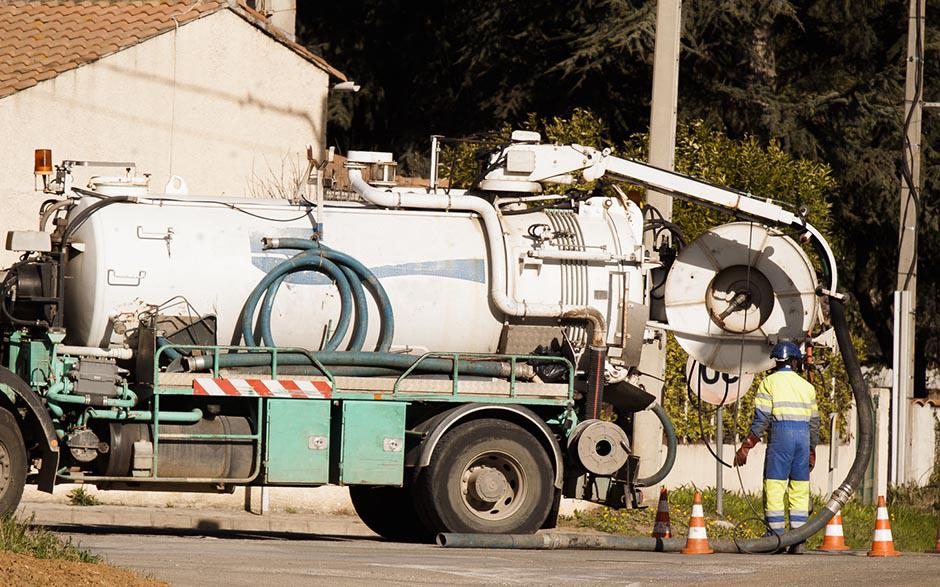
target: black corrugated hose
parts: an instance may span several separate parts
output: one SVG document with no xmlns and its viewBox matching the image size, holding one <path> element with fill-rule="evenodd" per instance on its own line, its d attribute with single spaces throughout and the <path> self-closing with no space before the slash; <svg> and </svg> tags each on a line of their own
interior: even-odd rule
<svg viewBox="0 0 940 587">
<path fill-rule="evenodd" d="M 744 540 L 710 540 L 710 545 L 716 552 L 739 553 L 765 553 L 802 542 L 824 528 L 833 515 L 844 506 L 861 480 L 869 463 L 873 445 L 874 423 L 872 402 L 869 389 L 863 378 L 857 356 L 850 337 L 846 321 L 844 301 L 840 298 L 829 297 L 830 316 L 856 404 L 859 427 L 855 459 L 843 483 L 834 491 L 826 505 L 822 508 L 803 526 L 780 535 Z M 569 535 L 556 534 L 522 535 L 447 534 L 440 534 L 437 539 L 438 544 L 445 547 L 464 548 L 569 549 L 602 549 L 673 552 L 680 550 L 685 544 L 685 539 L 661 539 L 644 537 Z"/>
</svg>

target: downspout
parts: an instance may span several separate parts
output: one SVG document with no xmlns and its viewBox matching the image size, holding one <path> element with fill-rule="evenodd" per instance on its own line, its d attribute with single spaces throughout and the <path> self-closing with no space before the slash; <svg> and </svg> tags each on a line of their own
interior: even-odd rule
<svg viewBox="0 0 940 587">
<path fill-rule="evenodd" d="M 495 208 L 487 201 L 479 197 L 466 195 L 454 196 L 447 194 L 406 193 L 384 190 L 371 186 L 362 176 L 362 165 L 350 162 L 347 166 L 351 187 L 367 201 L 379 207 L 394 208 L 446 210 L 473 212 L 481 217 L 491 255 L 490 262 L 491 269 L 490 296 L 497 309 L 505 315 L 516 317 L 571 319 L 588 322 L 592 325 L 592 338 L 590 346 L 598 349 L 606 347 L 607 326 L 605 318 L 601 312 L 594 307 L 562 304 L 537 304 L 512 299 L 507 293 L 507 271 L 505 247 L 501 224 Z"/>
</svg>

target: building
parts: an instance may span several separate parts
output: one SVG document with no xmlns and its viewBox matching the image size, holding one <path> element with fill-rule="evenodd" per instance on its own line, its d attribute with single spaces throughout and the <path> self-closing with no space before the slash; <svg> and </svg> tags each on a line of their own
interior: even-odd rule
<svg viewBox="0 0 940 587">
<path fill-rule="evenodd" d="M 323 59 L 293 41 L 294 1 L 176 0 L 154 1 L 106 0 L 0 1 L 0 163 L 1 230 L 36 228 L 38 204 L 45 198 L 34 190 L 33 150 L 51 147 L 55 163 L 63 159 L 134 161 L 139 173 L 151 173 L 151 187 L 159 192 L 173 174 L 184 177 L 191 193 L 263 195 L 281 184 L 289 184 L 303 171 L 306 144 L 319 154 L 325 144 L 326 106 L 330 82 L 346 78 Z M 254 9 L 270 11 L 272 21 Z"/>
</svg>

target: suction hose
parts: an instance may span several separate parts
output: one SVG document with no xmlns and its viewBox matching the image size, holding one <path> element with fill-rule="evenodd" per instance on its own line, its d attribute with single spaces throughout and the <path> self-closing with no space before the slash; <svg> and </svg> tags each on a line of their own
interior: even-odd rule
<svg viewBox="0 0 940 587">
<path fill-rule="evenodd" d="M 664 408 L 661 404 L 655 403 L 650 409 L 657 416 L 661 423 L 667 440 L 667 452 L 665 460 L 659 470 L 651 476 L 637 479 L 636 485 L 640 487 L 650 487 L 662 481 L 668 474 L 671 470 L 675 462 L 677 451 L 677 438 L 674 427 Z"/>
<path fill-rule="evenodd" d="M 279 365 L 313 367 L 311 356 L 340 374 L 353 376 L 398 375 L 410 369 L 422 373 L 454 373 L 454 360 L 447 358 L 423 357 L 389 352 L 394 332 L 394 319 L 390 299 L 376 276 L 358 260 L 315 241 L 295 238 L 265 238 L 265 249 L 294 249 L 302 252 L 276 266 L 264 276 L 248 297 L 241 316 L 241 336 L 246 346 L 256 346 L 253 322 L 257 309 L 257 325 L 264 346 L 275 347 L 271 327 L 271 314 L 278 287 L 286 277 L 296 272 L 313 270 L 326 274 L 333 280 L 340 294 L 341 312 L 334 332 L 321 351 L 309 354 L 288 352 L 278 354 Z M 510 362 L 463 360 L 456 363 L 461 374 L 472 376 L 531 379 L 535 376 L 532 368 L 525 364 L 516 364 L 514 372 Z M 218 368 L 266 367 L 271 364 L 271 355 L 264 352 L 233 353 L 218 355 Z M 364 352 L 360 350 L 365 338 L 368 325 L 368 309 L 364 292 L 366 288 L 371 291 L 381 316 L 381 327 L 376 352 Z M 183 358 L 189 371 L 203 371 L 213 367 L 214 358 L 208 354 Z M 351 322 L 353 329 L 348 351 L 336 351 Z M 170 347 L 163 352 L 172 358 L 178 357 Z M 164 347 L 168 341 L 160 339 L 157 346 Z M 352 318 L 353 306 L 356 316 Z"/>
<path fill-rule="evenodd" d="M 844 481 L 832 494 L 827 504 L 804 525 L 781 535 L 743 540 L 712 540 L 708 542 L 716 552 L 739 553 L 766 553 L 802 542 L 825 527 L 832 516 L 844 506 L 855 490 L 868 466 L 873 445 L 874 423 L 872 402 L 867 384 L 863 378 L 857 356 L 850 337 L 845 317 L 844 301 L 836 297 L 829 297 L 830 316 L 856 404 L 859 427 L 855 459 Z M 578 549 L 603 549 L 678 552 L 685 544 L 684 539 L 661 539 L 646 537 L 594 536 L 547 534 L 536 535 L 460 534 L 442 533 L 437 538 L 438 544 L 445 547 L 462 548 Z"/>
</svg>

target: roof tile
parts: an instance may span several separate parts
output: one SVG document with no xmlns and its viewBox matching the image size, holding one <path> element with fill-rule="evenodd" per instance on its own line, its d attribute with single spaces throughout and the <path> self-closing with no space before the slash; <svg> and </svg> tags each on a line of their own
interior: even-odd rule
<svg viewBox="0 0 940 587">
<path fill-rule="evenodd" d="M 261 15 L 251 10 L 241 1 L 236 3 L 229 0 L 180 0 L 47 0 L 38 1 L 16 0 L 0 0 L 0 98 L 4 97 L 87 63 L 173 29 L 177 22 L 183 24 L 220 10 L 228 8 L 290 49 L 334 76 L 345 80 L 344 75 L 330 66 L 326 61 L 290 40 Z"/>
</svg>

